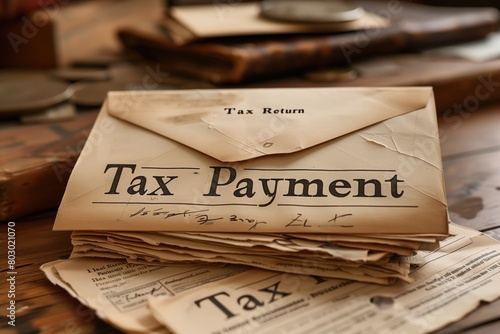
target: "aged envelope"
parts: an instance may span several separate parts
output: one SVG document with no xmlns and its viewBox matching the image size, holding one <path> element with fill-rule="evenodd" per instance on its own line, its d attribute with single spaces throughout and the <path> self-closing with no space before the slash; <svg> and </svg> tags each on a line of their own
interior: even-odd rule
<svg viewBox="0 0 500 334">
<path fill-rule="evenodd" d="M 389 20 L 380 16 L 367 12 L 356 19 L 348 21 L 329 23 L 317 22 L 313 24 L 294 22 L 288 22 L 265 19 L 260 15 L 260 6 L 256 3 L 239 3 L 231 6 L 226 3 L 215 3 L 207 5 L 189 6 L 173 6 L 169 12 L 169 17 L 163 21 L 165 25 L 176 33 L 169 36 L 178 44 L 183 44 L 199 39 L 230 36 L 240 36 L 288 34 L 306 33 L 337 32 L 381 28 L 388 25 Z"/>
<path fill-rule="evenodd" d="M 442 236 L 448 233 L 448 220 L 439 140 L 432 89 L 427 87 L 402 88 L 308 88 L 240 89 L 127 92 L 110 92 L 71 177 L 54 225 L 55 230 L 92 230 L 212 232 L 355 234 Z"/>
</svg>

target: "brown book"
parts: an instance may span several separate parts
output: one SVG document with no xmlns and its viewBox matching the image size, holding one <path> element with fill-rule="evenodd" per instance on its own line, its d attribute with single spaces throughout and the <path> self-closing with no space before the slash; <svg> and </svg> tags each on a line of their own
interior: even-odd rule
<svg viewBox="0 0 500 334">
<path fill-rule="evenodd" d="M 4 128 L 0 132 L 0 221 L 10 220 L 45 210 L 57 208 L 64 192 L 70 174 L 88 136 L 97 114 L 96 112 L 90 112 L 81 115 L 70 121 L 36 125 L 22 125 Z"/>
<path fill-rule="evenodd" d="M 181 45 L 169 36 L 180 29 L 166 29 L 166 24 L 157 24 L 152 28 L 124 27 L 118 31 L 118 37 L 125 47 L 139 54 L 146 59 L 161 64 L 162 70 L 178 74 L 186 75 L 218 84 L 239 83 L 291 74 L 338 65 L 345 65 L 363 57 L 418 50 L 479 39 L 500 28 L 500 20 L 498 10 L 491 8 L 463 8 L 433 7 L 402 2 L 395 6 L 393 2 L 379 1 L 357 1 L 365 10 L 390 21 L 388 25 L 375 28 L 338 33 L 295 33 L 287 35 L 253 35 L 203 38 Z M 184 34 L 184 39 L 193 37 L 192 35 Z M 179 22 L 170 21 L 178 26 Z"/>
</svg>

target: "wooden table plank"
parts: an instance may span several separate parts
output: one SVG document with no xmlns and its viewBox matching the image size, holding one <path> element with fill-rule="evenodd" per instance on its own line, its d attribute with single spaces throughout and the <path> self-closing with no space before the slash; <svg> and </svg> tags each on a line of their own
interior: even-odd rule
<svg viewBox="0 0 500 334">
<path fill-rule="evenodd" d="M 449 326 L 435 333 L 436 334 L 447 334 L 458 333 L 466 331 L 470 334 L 475 331 L 486 326 L 490 323 L 493 323 L 497 331 L 498 331 L 500 319 L 500 299 L 490 303 L 486 303 L 480 306 L 480 308 L 476 311 L 471 313 L 460 321 Z"/>
<path fill-rule="evenodd" d="M 488 230 L 485 233 L 495 239 L 500 241 L 500 228 L 494 228 L 496 229 Z"/>
<path fill-rule="evenodd" d="M 465 115 L 459 114 L 447 117 L 442 115 L 438 116 L 444 168 L 448 201 L 451 220 L 456 223 L 483 231 L 500 228 L 500 109 L 499 105 L 492 105 Z M 456 117 L 452 122 L 449 117 Z"/>
<path fill-rule="evenodd" d="M 473 110 L 469 112 L 440 114 L 438 115 L 440 138 L 443 155 L 443 160 L 449 160 L 456 159 L 470 155 L 476 155 L 480 153 L 494 152 L 500 150 L 500 114 L 498 111 L 498 105 L 494 104 L 490 104 L 478 110 Z M 457 98 L 457 103 L 459 103 L 460 98 Z"/>
<path fill-rule="evenodd" d="M 16 246 L 16 294 L 15 298 L 16 304 L 16 327 L 7 326 L 7 321 L 0 321 L 0 332 L 13 333 L 79 333 L 83 334 L 100 333 L 116 333 L 115 329 L 97 318 L 94 312 L 81 304 L 62 289 L 51 284 L 39 268 L 44 263 L 54 260 L 68 258 L 72 248 L 69 232 L 53 232 L 52 227 L 55 217 L 55 212 L 50 212 L 40 215 L 19 220 L 15 222 Z M 1 258 L 6 260 L 5 249 L 6 233 L 1 232 L 2 253 Z M 2 266 L 2 277 L 8 277 L 7 270 Z M 1 308 L 5 310 L 6 305 L 2 298 Z M 6 224 L 2 224 L 2 229 L 7 229 Z"/>
<path fill-rule="evenodd" d="M 438 117 L 448 202 L 451 221 L 455 223 L 483 231 L 500 241 L 500 105 L 495 104 L 464 114 L 439 115 Z M 437 332 L 439 334 L 464 333 L 473 334 L 496 333 L 500 332 L 500 299 L 494 302 L 484 304 L 460 321 Z"/>
</svg>

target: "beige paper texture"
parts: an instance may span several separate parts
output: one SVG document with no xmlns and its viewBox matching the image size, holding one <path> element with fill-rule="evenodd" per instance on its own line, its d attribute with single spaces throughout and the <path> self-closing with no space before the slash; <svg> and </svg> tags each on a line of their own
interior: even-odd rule
<svg viewBox="0 0 500 334">
<path fill-rule="evenodd" d="M 411 273 L 416 282 L 411 284 L 401 283 L 386 287 L 343 280 L 324 279 L 312 276 L 301 276 L 258 270 L 254 270 L 187 291 L 174 297 L 154 298 L 149 300 L 151 310 L 156 318 L 169 329 L 178 334 L 199 333 L 213 334 L 220 333 L 267 333 L 272 334 L 337 333 L 341 334 L 356 333 L 411 333 L 415 334 L 430 333 L 460 319 L 479 305 L 480 301 L 492 301 L 500 296 L 500 244 L 491 238 L 476 231 L 454 226 L 451 231 L 457 234 L 443 242 L 442 248 L 433 252 L 420 252 L 426 261 Z"/>
<path fill-rule="evenodd" d="M 416 256 L 422 257 L 413 268 L 411 276 L 415 281 L 411 284 L 400 282 L 391 286 L 384 286 L 315 276 L 299 275 L 235 266 L 216 267 L 204 265 L 188 266 L 158 266 L 130 264 L 120 260 L 79 258 L 43 264 L 42 269 L 53 283 L 59 285 L 84 304 L 95 310 L 99 317 L 127 332 L 166 332 L 165 327 L 177 333 L 316 333 L 320 332 L 335 333 L 425 333 L 432 332 L 462 317 L 477 307 L 480 301 L 491 301 L 499 297 L 500 271 L 500 243 L 481 233 L 451 224 L 450 231 L 453 235 L 442 242 L 440 249 L 433 251 L 418 251 Z"/>
<path fill-rule="evenodd" d="M 271 233 L 398 234 L 445 235 L 447 231 L 447 212 L 439 142 L 432 89 L 425 87 L 411 88 L 323 88 L 247 89 L 127 92 L 112 92 L 105 103 L 73 172 L 59 210 L 54 229 L 59 230 L 98 230 Z"/>
<path fill-rule="evenodd" d="M 220 267 L 214 266 L 175 266 L 163 267 L 131 264 L 123 261 L 104 259 L 81 258 L 70 260 L 59 260 L 44 264 L 41 268 L 52 283 L 62 287 L 85 305 L 96 311 L 98 316 L 126 333 L 171 333 L 156 321 L 147 308 L 147 300 L 151 296 L 173 295 L 200 285 L 206 284 L 211 281 L 226 278 L 247 270 L 247 267 L 231 266 Z"/>
<path fill-rule="evenodd" d="M 259 5 L 255 3 L 241 3 L 229 4 L 221 2 L 208 5 L 174 7 L 169 11 L 170 17 L 166 23 L 171 20 L 180 25 L 178 33 L 184 36 L 183 40 L 178 36 L 171 36 L 180 44 L 201 38 L 207 38 L 231 36 L 256 35 L 309 33 L 352 31 L 373 28 L 381 28 L 388 25 L 388 20 L 367 12 L 358 19 L 346 22 L 332 23 L 318 23 L 314 24 L 282 22 L 261 18 Z"/>
</svg>

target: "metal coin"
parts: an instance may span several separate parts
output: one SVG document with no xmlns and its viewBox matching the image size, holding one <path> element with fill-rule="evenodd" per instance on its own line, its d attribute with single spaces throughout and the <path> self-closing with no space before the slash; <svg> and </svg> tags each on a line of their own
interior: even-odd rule
<svg viewBox="0 0 500 334">
<path fill-rule="evenodd" d="M 72 82 L 84 80 L 87 81 L 94 81 L 105 80 L 109 78 L 109 74 L 107 70 L 98 68 L 80 68 L 74 67 L 76 68 L 65 68 L 57 69 L 51 72 L 52 76 L 56 78 Z"/>
<path fill-rule="evenodd" d="M 8 116 L 26 114 L 41 111 L 62 102 L 67 100 L 71 96 L 71 92 L 67 83 L 51 79 L 36 77 L 33 78 L 25 77 L 20 79 L 6 80 L 0 81 L 0 115 L 4 116 Z"/>
<path fill-rule="evenodd" d="M 360 18 L 364 15 L 365 11 L 361 8 L 350 2 L 338 0 L 322 0 L 301 1 L 265 0 L 261 2 L 261 16 L 268 19 L 291 22 L 302 23 L 333 23 L 353 21 Z"/>
</svg>

